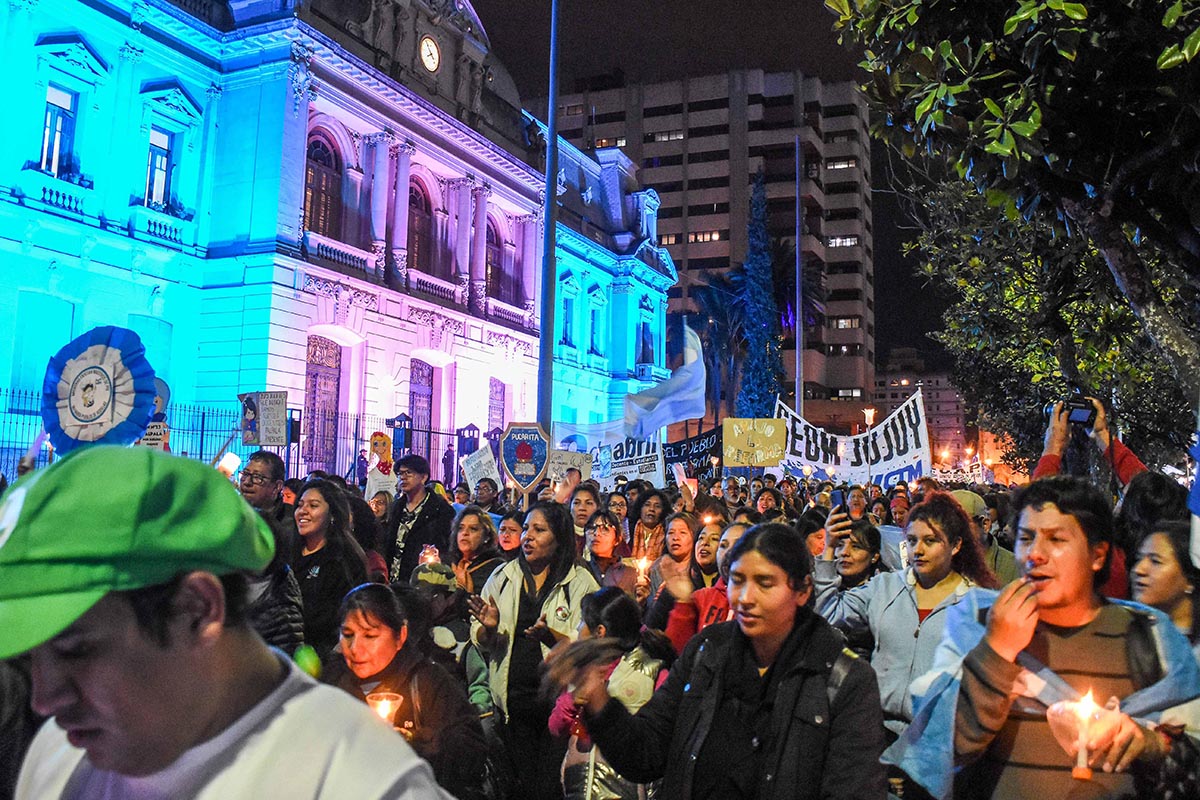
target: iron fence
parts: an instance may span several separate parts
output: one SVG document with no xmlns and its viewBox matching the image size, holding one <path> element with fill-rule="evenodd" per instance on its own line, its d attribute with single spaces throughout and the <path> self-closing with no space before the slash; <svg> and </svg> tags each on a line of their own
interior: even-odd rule
<svg viewBox="0 0 1200 800">
<path fill-rule="evenodd" d="M 459 478 L 458 459 L 474 451 L 486 439 L 496 451 L 501 433 L 499 429 L 482 433 L 474 424 L 451 432 L 415 427 L 406 414 L 389 417 L 343 412 L 319 412 L 306 415 L 303 408 L 288 408 L 288 444 L 281 446 L 244 445 L 240 436 L 241 409 L 236 400 L 225 406 L 170 405 L 166 410 L 170 450 L 177 455 L 207 462 L 215 461 L 223 452 L 232 452 L 244 459 L 260 448 L 278 453 L 285 462 L 289 476 L 304 476 L 317 469 L 342 476 L 352 483 L 356 480 L 357 456 L 360 450 L 368 450 L 371 433 L 381 430 L 393 438 L 393 457 L 415 452 L 425 457 L 431 465 L 431 477 L 452 486 Z M 0 389 L 0 473 L 14 480 L 19 461 L 43 432 L 40 410 L 41 394 L 33 390 Z M 52 456 L 48 444 L 36 450 L 36 467 L 46 466 Z"/>
</svg>

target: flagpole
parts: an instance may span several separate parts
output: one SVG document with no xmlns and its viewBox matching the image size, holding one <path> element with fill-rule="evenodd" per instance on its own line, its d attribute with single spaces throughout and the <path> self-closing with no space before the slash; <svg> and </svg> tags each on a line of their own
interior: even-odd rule
<svg viewBox="0 0 1200 800">
<path fill-rule="evenodd" d="M 795 333 L 794 337 L 795 355 L 795 401 L 794 406 L 798 415 L 803 416 L 804 391 L 803 368 L 804 328 L 803 312 L 802 263 L 802 178 L 804 171 L 804 158 L 799 133 L 795 138 L 795 162 L 796 166 L 795 185 L 796 189 L 795 238 L 795 310 L 794 317 Z"/>
<path fill-rule="evenodd" d="M 559 13 L 559 0 L 551 0 L 551 19 L 549 63 L 545 192 L 543 214 L 544 225 L 540 311 L 537 421 L 548 434 L 552 431 L 553 411 L 553 390 L 557 272 L 555 259 L 556 241 L 558 149 L 557 101 L 558 97 L 557 76 Z"/>
</svg>

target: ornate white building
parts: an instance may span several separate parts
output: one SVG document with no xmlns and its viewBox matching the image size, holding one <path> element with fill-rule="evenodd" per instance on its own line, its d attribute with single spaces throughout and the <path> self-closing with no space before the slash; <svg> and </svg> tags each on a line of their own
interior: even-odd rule
<svg viewBox="0 0 1200 800">
<path fill-rule="evenodd" d="M 290 406 L 302 411 L 304 467 L 343 468 L 371 427 L 405 413 L 417 430 L 450 432 L 472 424 L 484 431 L 535 416 L 542 233 L 539 127 L 521 108 L 512 80 L 491 53 L 483 26 L 465 0 L 311 0 L 235 0 L 225 3 L 202 0 L 20 0 L 0 8 L 0 57 L 13 81 L 0 165 L 0 242 L 6 286 L 0 291 L 0 333 L 16 345 L 0 354 L 0 387 L 37 389 L 48 357 L 73 336 L 99 324 L 125 325 L 140 332 L 152 364 L 173 388 L 172 404 L 228 405 L 243 391 L 287 390 Z M 556 366 L 556 419 L 605 420 L 624 394 L 664 374 L 662 329 L 666 292 L 676 279 L 671 259 L 655 245 L 656 197 L 639 191 L 629 161 L 619 154 L 576 154 L 559 198 L 569 209 L 559 227 L 559 293 L 571 306 Z M 413 442 L 435 462 L 448 440 L 429 435 Z"/>
</svg>

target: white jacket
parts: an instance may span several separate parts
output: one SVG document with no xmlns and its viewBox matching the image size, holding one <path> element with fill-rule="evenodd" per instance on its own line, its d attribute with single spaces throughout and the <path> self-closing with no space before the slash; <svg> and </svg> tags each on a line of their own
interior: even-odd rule
<svg viewBox="0 0 1200 800">
<path fill-rule="evenodd" d="M 487 661 L 489 669 L 489 684 L 494 705 L 498 713 L 506 720 L 508 716 L 507 702 L 508 680 L 514 636 L 522 635 L 522 631 L 515 631 L 523 577 L 519 557 L 495 571 L 479 593 L 485 603 L 493 599 L 499 610 L 500 621 L 495 633 L 490 636 L 483 635 L 483 626 L 476 620 L 472 620 L 471 637 Z M 550 590 L 542 607 L 547 626 L 556 633 L 573 640 L 577 639 L 581 618 L 581 600 L 585 595 L 598 591 L 600 587 L 587 569 L 572 566 L 561 581 Z M 543 658 L 551 649 L 542 644 Z"/>
</svg>

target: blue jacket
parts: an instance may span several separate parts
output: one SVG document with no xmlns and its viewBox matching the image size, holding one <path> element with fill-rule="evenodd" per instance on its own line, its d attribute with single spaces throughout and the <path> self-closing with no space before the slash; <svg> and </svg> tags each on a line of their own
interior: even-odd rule
<svg viewBox="0 0 1200 800">
<path fill-rule="evenodd" d="M 933 668 L 915 681 L 911 687 L 915 713 L 908 730 L 884 753 L 883 762 L 898 766 L 938 800 L 952 800 L 955 771 L 954 739 L 957 701 L 962 678 L 963 659 L 981 640 L 985 631 L 983 620 L 998 594 L 995 590 L 977 588 L 970 592 L 947 615 L 944 637 L 935 654 Z M 1121 699 L 1121 711 L 1132 717 L 1156 723 L 1164 713 L 1200 696 L 1200 669 L 1188 643 L 1165 614 L 1153 608 L 1126 601 L 1112 601 L 1153 617 L 1152 633 L 1165 675 L 1158 681 Z M 1017 679 L 1015 686 L 1047 705 L 1062 700 L 1079 700 L 1079 694 L 1057 675 L 1023 652 L 1016 661 L 1030 674 L 1027 680 Z"/>
</svg>

